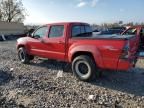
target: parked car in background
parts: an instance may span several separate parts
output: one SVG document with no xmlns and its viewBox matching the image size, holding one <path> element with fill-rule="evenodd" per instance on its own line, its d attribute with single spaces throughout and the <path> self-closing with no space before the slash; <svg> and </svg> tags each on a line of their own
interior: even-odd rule
<svg viewBox="0 0 144 108">
<path fill-rule="evenodd" d="M 126 27 L 112 27 L 114 28 L 109 28 L 105 30 L 103 30 L 96 34 L 103 35 L 107 35 L 120 34 L 126 30 Z"/>
<path fill-rule="evenodd" d="M 142 52 L 138 54 L 141 54 L 138 56 L 144 56 L 144 26 L 138 25 L 140 26 L 132 26 L 130 27 L 121 34 L 124 35 L 135 35 L 137 39 L 138 41 L 139 39 L 139 52 Z"/>
<path fill-rule="evenodd" d="M 33 29 L 31 29 L 26 32 L 22 34 L 14 34 L 4 35 L 0 35 L 0 41 L 10 40 L 14 40 L 18 38 L 25 37 L 30 34 L 35 30 Z"/>
<path fill-rule="evenodd" d="M 124 31 L 128 28 L 123 26 L 121 27 L 113 27 L 109 29 L 112 29 Z"/>
<path fill-rule="evenodd" d="M 93 34 L 96 35 L 100 34 L 102 32 L 96 29 L 94 31 L 93 29 Z"/>
<path fill-rule="evenodd" d="M 5 40 L 5 36 L 4 35 L 0 35 L 0 41 L 4 41 Z"/>
<path fill-rule="evenodd" d="M 27 30 L 24 34 L 15 35 L 19 38 L 22 37 L 25 37 L 30 34 L 34 32 L 33 31 L 36 29 L 31 29 Z"/>
<path fill-rule="evenodd" d="M 105 31 L 103 31 L 99 34 L 101 35 L 105 35 L 108 34 L 106 35 L 119 34 L 123 32 L 124 31 L 117 29 L 109 29 Z"/>
<path fill-rule="evenodd" d="M 19 60 L 23 63 L 27 63 L 31 60 L 36 56 L 52 59 L 63 61 L 67 62 L 72 64 L 72 70 L 75 74 L 80 80 L 87 81 L 91 79 L 96 75 L 97 75 L 101 74 L 99 70 L 107 69 L 116 70 L 127 70 L 135 66 L 137 59 L 137 53 L 139 45 L 139 41 L 135 35 L 127 35 L 123 36 L 119 35 L 108 35 L 110 36 L 104 35 L 94 35 L 92 34 L 92 30 L 89 24 L 78 22 L 80 23 L 74 22 L 69 22 L 65 23 L 55 23 L 49 24 L 42 26 L 35 30 L 32 34 L 27 37 L 24 37 L 17 40 L 17 47 Z"/>
</svg>

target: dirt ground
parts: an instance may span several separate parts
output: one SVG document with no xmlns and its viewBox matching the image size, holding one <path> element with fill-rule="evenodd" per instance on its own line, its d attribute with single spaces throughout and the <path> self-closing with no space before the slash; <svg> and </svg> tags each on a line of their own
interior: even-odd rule
<svg viewBox="0 0 144 108">
<path fill-rule="evenodd" d="M 118 72 L 114 71 L 104 71 L 102 77 L 98 78 L 94 81 L 90 82 L 84 82 L 80 81 L 75 77 L 71 71 L 65 72 L 63 70 L 65 63 L 55 61 L 51 60 L 43 59 L 36 57 L 30 64 L 26 65 L 20 63 L 17 58 L 17 54 L 15 46 L 16 41 L 6 41 L 4 42 L 0 42 L 0 108 L 106 108 L 144 108 L 144 60 L 139 60 L 137 64 L 136 68 L 132 69 L 128 71 L 122 71 Z"/>
</svg>

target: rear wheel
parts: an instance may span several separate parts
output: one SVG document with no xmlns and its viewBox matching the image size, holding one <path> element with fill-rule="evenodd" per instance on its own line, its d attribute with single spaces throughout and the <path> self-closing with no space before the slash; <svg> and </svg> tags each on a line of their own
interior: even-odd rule
<svg viewBox="0 0 144 108">
<path fill-rule="evenodd" d="M 21 62 L 25 64 L 29 63 L 30 61 L 30 60 L 34 59 L 34 56 L 29 55 L 26 53 L 26 49 L 24 47 L 20 47 L 18 50 L 18 57 Z"/>
<path fill-rule="evenodd" d="M 97 71 L 95 63 L 91 57 L 84 55 L 82 55 L 77 57 L 73 60 L 72 65 L 72 69 L 73 71 L 80 80 L 84 81 L 88 81 L 94 79 L 97 74 L 98 76 L 99 71 Z"/>
</svg>

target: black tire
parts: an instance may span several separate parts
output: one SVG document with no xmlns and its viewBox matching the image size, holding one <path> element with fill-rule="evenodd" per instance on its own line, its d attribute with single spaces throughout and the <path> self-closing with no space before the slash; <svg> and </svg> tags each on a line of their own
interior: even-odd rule
<svg viewBox="0 0 144 108">
<path fill-rule="evenodd" d="M 25 64 L 28 64 L 30 61 L 30 57 L 26 52 L 25 48 L 24 47 L 20 47 L 18 50 L 18 57 L 21 62 Z"/>
<path fill-rule="evenodd" d="M 93 80 L 96 76 L 97 75 L 99 75 L 99 71 L 97 70 L 96 65 L 94 61 L 90 56 L 82 55 L 80 56 L 79 56 L 75 58 L 74 59 L 72 63 L 72 70 L 75 74 L 77 78 L 78 77 L 80 80 L 85 81 L 89 81 Z"/>
</svg>

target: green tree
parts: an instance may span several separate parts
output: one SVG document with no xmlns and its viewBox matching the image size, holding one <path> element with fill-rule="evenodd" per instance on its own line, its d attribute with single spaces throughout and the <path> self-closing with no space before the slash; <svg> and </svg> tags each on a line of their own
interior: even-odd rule
<svg viewBox="0 0 144 108">
<path fill-rule="evenodd" d="M 25 8 L 24 8 L 21 0 L 0 0 L 0 11 L 1 15 L 0 13 L 0 18 L 2 21 L 11 22 L 23 22 L 25 18 L 26 15 Z"/>
</svg>

